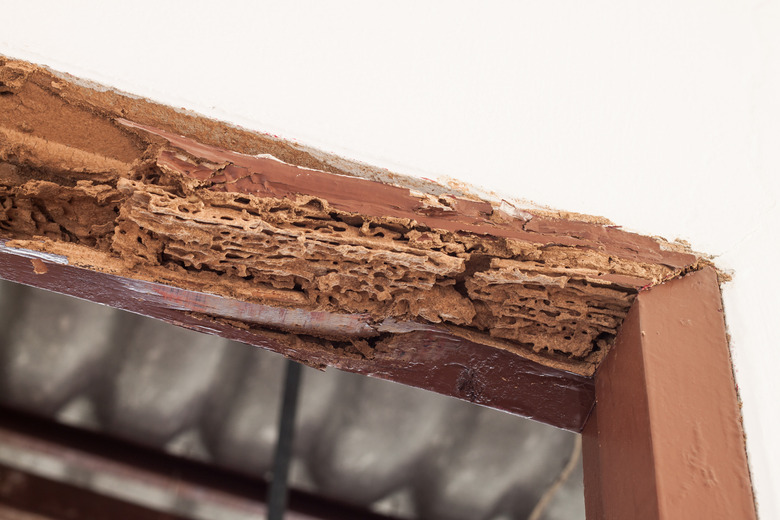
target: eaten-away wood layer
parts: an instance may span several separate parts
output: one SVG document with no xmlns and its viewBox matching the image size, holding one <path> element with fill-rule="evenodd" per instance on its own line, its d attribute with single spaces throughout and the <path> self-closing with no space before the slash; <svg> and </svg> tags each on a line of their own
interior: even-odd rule
<svg viewBox="0 0 780 520">
<path fill-rule="evenodd" d="M 355 164 L 270 137 L 249 132 L 105 89 L 93 88 L 27 63 L 0 59 L 0 231 L 7 244 L 66 255 L 70 263 L 91 269 L 283 308 L 361 315 L 372 324 L 368 333 L 342 337 L 320 333 L 317 342 L 346 342 L 344 356 L 370 356 L 373 349 L 386 347 L 397 334 L 434 325 L 464 337 L 523 355 L 543 364 L 590 376 L 611 345 L 638 290 L 698 268 L 703 261 L 683 246 L 627 232 L 594 219 L 554 218 L 551 214 L 518 209 L 506 203 L 499 205 Z"/>
</svg>

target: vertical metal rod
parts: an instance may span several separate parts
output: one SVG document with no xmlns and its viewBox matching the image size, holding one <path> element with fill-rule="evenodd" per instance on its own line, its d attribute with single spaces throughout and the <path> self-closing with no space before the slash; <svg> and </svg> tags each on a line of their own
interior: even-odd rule
<svg viewBox="0 0 780 520">
<path fill-rule="evenodd" d="M 280 414 L 278 436 L 272 472 L 272 479 L 268 496 L 268 520 L 282 520 L 287 506 L 287 498 L 288 492 L 287 483 L 292 450 L 295 418 L 300 384 L 301 364 L 288 359 L 286 370 L 283 399 Z"/>
</svg>

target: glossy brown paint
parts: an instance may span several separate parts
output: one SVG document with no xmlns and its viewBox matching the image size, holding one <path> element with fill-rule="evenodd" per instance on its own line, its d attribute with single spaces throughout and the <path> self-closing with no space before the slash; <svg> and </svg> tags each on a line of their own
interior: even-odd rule
<svg viewBox="0 0 780 520">
<path fill-rule="evenodd" d="M 272 350 L 309 365 L 328 366 L 419 387 L 530 418 L 568 430 L 580 431 L 594 403 L 595 397 L 593 379 L 541 365 L 509 351 L 467 340 L 451 333 L 447 329 L 428 326 L 423 330 L 394 334 L 386 332 L 370 358 L 323 346 L 318 348 L 316 342 L 298 340 L 297 336 L 260 329 L 234 326 L 229 320 L 261 316 L 265 327 L 290 328 L 290 317 L 259 305 L 112 275 L 67 265 L 64 258 L 39 252 L 0 247 L 0 278 L 73 296 L 163 320 L 173 324 Z M 363 337 L 367 325 L 361 316 L 330 315 L 326 313 L 310 313 L 306 316 L 293 315 L 297 328 L 352 330 L 357 337 Z M 376 330 L 404 330 L 404 323 L 384 325 Z"/>
<path fill-rule="evenodd" d="M 615 345 L 596 374 L 597 404 L 583 434 L 587 514 L 590 520 L 605 518 L 688 519 L 697 518 L 750 519 L 756 517 L 746 455 L 739 407 L 732 372 L 717 276 L 713 269 L 705 269 L 641 293 L 623 324 Z"/>
</svg>

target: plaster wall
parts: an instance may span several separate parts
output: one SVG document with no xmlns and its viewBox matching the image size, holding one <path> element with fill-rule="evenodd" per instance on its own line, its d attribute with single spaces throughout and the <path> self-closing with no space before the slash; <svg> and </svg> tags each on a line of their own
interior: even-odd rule
<svg viewBox="0 0 780 520">
<path fill-rule="evenodd" d="M 780 171 L 780 2 L 772 0 L 692 2 L 621 3 L 596 1 L 490 3 L 234 2 L 219 6 L 212 2 L 7 2 L 0 18 L 0 54 L 36 62 L 130 92 L 254 129 L 290 138 L 401 173 L 447 181 L 455 178 L 506 199 L 519 198 L 555 208 L 605 216 L 631 230 L 688 240 L 696 250 L 712 254 L 720 267 L 734 271 L 734 280 L 723 287 L 737 380 L 742 400 L 750 461 L 761 518 L 780 518 L 780 407 L 776 371 L 780 361 L 774 329 L 780 309 L 780 284 L 774 272 L 780 246 Z"/>
</svg>

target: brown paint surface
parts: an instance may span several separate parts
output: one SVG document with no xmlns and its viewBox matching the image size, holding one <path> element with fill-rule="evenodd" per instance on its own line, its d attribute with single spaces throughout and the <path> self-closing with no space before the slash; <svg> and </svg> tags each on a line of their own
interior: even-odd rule
<svg viewBox="0 0 780 520">
<path fill-rule="evenodd" d="M 587 520 L 633 518 L 658 519 L 658 492 L 655 479 L 655 470 L 648 403 L 641 342 L 636 340 L 641 336 L 639 310 L 634 306 L 624 321 L 613 348 L 596 373 L 597 403 L 593 414 L 586 425 L 583 437 L 583 462 L 585 466 Z"/>
<path fill-rule="evenodd" d="M 756 517 L 749 475 L 739 408 L 732 372 L 717 276 L 713 269 L 706 269 L 640 293 L 617 338 L 616 344 L 596 374 L 597 405 L 585 429 L 586 499 L 589 519 L 606 518 L 690 519 L 695 518 L 751 519 Z"/>
</svg>

